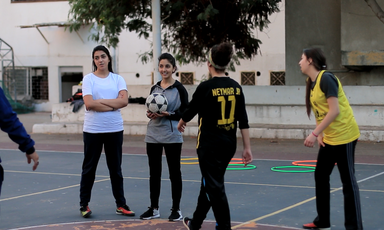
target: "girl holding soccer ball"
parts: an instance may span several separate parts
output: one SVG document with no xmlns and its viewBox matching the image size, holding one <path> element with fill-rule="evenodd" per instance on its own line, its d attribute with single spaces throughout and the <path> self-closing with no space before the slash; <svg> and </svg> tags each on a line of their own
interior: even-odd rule
<svg viewBox="0 0 384 230">
<path fill-rule="evenodd" d="M 180 167 L 180 162 L 183 139 L 182 134 L 178 131 L 177 126 L 179 120 L 188 103 L 188 93 L 183 85 L 172 77 L 173 73 L 177 70 L 175 58 L 168 53 L 164 53 L 158 58 L 159 62 L 158 68 L 163 80 L 161 80 L 151 87 L 150 94 L 157 93 L 163 94 L 166 98 L 168 103 L 166 111 L 159 113 L 151 112 L 148 110 L 146 114 L 149 119 L 145 138 L 149 169 L 150 205 L 148 210 L 139 217 L 146 220 L 160 217 L 159 204 L 159 200 L 161 184 L 162 160 L 162 153 L 164 148 L 167 161 L 171 183 L 172 201 L 171 213 L 169 217 L 169 221 L 177 221 L 182 219 L 182 215 L 180 209 L 180 203 L 182 192 L 182 177 Z"/>
</svg>

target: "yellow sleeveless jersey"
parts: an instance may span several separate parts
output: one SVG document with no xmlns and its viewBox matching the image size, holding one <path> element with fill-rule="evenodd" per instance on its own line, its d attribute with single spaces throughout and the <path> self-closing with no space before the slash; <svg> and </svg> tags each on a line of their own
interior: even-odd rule
<svg viewBox="0 0 384 230">
<path fill-rule="evenodd" d="M 357 139 L 360 135 L 359 129 L 354 117 L 353 112 L 345 95 L 340 82 L 338 78 L 336 77 L 338 84 L 338 95 L 339 109 L 340 113 L 332 123 L 323 131 L 324 137 L 323 142 L 332 145 L 339 145 L 349 143 Z M 311 91 L 310 98 L 311 106 L 315 116 L 317 123 L 320 124 L 328 113 L 329 109 L 326 96 L 322 91 L 320 87 L 321 78 L 325 70 L 324 70 L 319 73 L 315 85 Z"/>
</svg>

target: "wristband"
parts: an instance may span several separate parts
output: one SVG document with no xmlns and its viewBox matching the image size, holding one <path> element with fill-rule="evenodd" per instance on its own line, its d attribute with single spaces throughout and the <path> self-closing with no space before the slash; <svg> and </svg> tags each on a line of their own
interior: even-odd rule
<svg viewBox="0 0 384 230">
<path fill-rule="evenodd" d="M 316 137 L 318 137 L 318 135 L 317 135 L 313 132 L 312 131 L 312 135 Z"/>
</svg>

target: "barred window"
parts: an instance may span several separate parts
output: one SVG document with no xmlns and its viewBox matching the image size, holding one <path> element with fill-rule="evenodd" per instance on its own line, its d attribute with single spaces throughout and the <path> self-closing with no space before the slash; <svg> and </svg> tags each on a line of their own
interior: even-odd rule
<svg viewBox="0 0 384 230">
<path fill-rule="evenodd" d="M 256 75 L 254 71 L 250 72 L 241 72 L 241 85 L 256 85 L 256 79 L 255 75 Z"/>
<path fill-rule="evenodd" d="M 193 85 L 194 83 L 194 73 L 192 72 L 179 72 L 180 82 L 185 85 Z"/>
<path fill-rule="evenodd" d="M 26 97 L 31 96 L 36 100 L 48 100 L 48 67 L 15 67 L 14 72 L 11 67 L 7 67 L 5 72 L 4 79 L 4 85 L 10 93 L 11 96 L 14 100 L 19 101 Z"/>
<path fill-rule="evenodd" d="M 270 74 L 270 85 L 285 85 L 285 71 L 271 71 Z"/>
</svg>

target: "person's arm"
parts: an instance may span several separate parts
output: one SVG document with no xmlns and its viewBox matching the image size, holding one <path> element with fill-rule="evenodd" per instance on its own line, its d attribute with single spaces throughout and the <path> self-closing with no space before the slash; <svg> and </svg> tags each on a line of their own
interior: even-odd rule
<svg viewBox="0 0 384 230">
<path fill-rule="evenodd" d="M 253 156 L 252 154 L 250 140 L 249 129 L 240 129 L 241 133 L 243 142 L 243 150 L 242 159 L 245 166 L 253 161 Z"/>
<path fill-rule="evenodd" d="M 116 99 L 100 99 L 95 101 L 97 101 L 104 105 L 108 106 L 115 109 L 119 109 L 127 106 L 128 104 L 128 93 L 126 90 L 122 90 L 118 92 L 120 93 Z"/>
<path fill-rule="evenodd" d="M 28 134 L 25 129 L 23 125 L 19 120 L 16 113 L 13 111 L 11 106 L 4 94 L 2 88 L 0 88 L 0 129 L 7 133 L 11 140 L 18 144 L 21 151 L 26 153 L 26 156 L 28 160 L 28 165 L 33 159 L 34 163 L 33 170 L 35 170 L 39 163 L 39 157 L 34 148 L 35 143 Z"/>
<path fill-rule="evenodd" d="M 311 134 L 310 133 L 304 142 L 304 145 L 308 147 L 313 147 L 316 140 L 317 138 L 320 144 L 324 146 L 323 139 L 322 141 L 323 136 L 322 133 L 336 118 L 339 114 L 340 113 L 338 99 L 337 97 L 328 97 L 327 100 L 329 110 L 327 114 L 321 122 L 316 127 Z"/>
<path fill-rule="evenodd" d="M 184 86 L 180 84 L 181 85 L 177 86 L 178 93 L 179 91 L 180 101 L 181 103 L 179 108 L 172 113 L 168 114 L 170 120 L 180 120 L 182 116 L 188 105 L 188 93 Z"/>
<path fill-rule="evenodd" d="M 194 116 L 198 113 L 199 103 L 201 102 L 202 92 L 204 92 L 204 91 L 200 89 L 202 88 L 201 83 L 196 89 L 192 97 L 192 99 L 188 105 L 185 111 L 182 115 L 182 117 L 179 121 L 177 128 L 178 128 L 179 132 L 184 132 L 186 126 L 188 122 L 194 118 Z"/>
<path fill-rule="evenodd" d="M 83 97 L 84 103 L 85 105 L 87 110 L 90 110 L 100 112 L 104 112 L 116 110 L 113 107 L 103 104 L 100 102 L 102 100 L 93 100 L 93 96 L 91 95 L 86 95 L 84 96 Z"/>
</svg>

